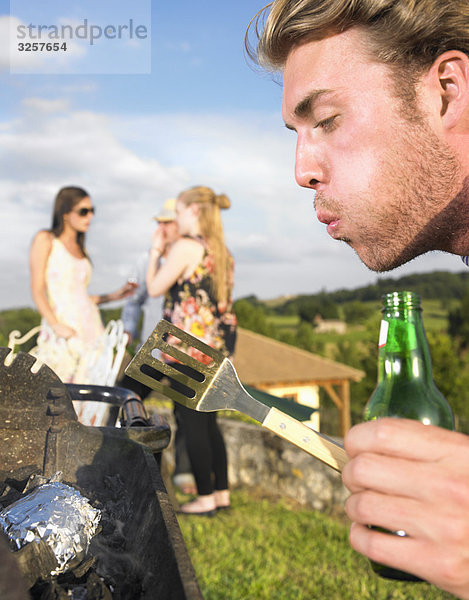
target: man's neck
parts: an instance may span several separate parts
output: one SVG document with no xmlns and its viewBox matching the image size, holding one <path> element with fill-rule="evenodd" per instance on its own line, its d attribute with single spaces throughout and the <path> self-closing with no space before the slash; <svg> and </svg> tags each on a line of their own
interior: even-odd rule
<svg viewBox="0 0 469 600">
<path fill-rule="evenodd" d="M 454 232 L 449 244 L 448 250 L 454 254 L 468 256 L 469 254 L 469 173 L 464 180 L 460 191 L 454 199 L 450 203 L 443 212 L 445 218 L 450 219 L 450 222 L 454 224 Z"/>
</svg>

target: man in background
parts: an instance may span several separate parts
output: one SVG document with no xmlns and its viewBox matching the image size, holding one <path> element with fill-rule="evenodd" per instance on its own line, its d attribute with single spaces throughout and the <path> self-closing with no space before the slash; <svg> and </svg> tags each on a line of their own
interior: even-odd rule
<svg viewBox="0 0 469 600">
<path fill-rule="evenodd" d="M 295 177 L 299 185 L 311 189 L 317 216 L 333 239 L 346 242 L 370 269 L 380 272 L 390 270 L 428 251 L 439 250 L 463 256 L 469 255 L 469 1 L 463 0 L 275 0 L 253 21 L 259 36 L 256 51 L 247 49 L 262 66 L 283 73 L 283 116 L 286 126 L 297 133 Z M 352 522 L 349 538 L 353 547 L 371 559 L 414 574 L 459 597 L 469 599 L 469 436 L 408 420 L 382 419 L 352 427 L 344 442 L 350 460 L 343 470 L 343 480 L 351 493 L 345 507 Z M 406 538 L 369 529 L 369 523 L 390 531 L 405 530 Z"/>
<path fill-rule="evenodd" d="M 121 314 L 125 332 L 129 335 L 129 344 L 137 342 L 139 346 L 144 343 L 162 317 L 164 297 L 149 297 L 146 286 L 146 275 L 150 253 L 146 252 L 139 256 L 129 279 L 136 285 L 135 293 L 126 301 Z M 170 198 L 165 201 L 161 210 L 154 218 L 157 224 L 157 228 L 161 230 L 168 242 L 168 246 L 178 238 L 178 229 L 175 210 L 176 199 Z M 143 398 L 152 390 L 128 377 L 125 383 L 141 385 L 143 395 L 139 394 Z M 160 260 L 164 260 L 164 254 Z M 141 322 L 142 312 L 143 319 Z"/>
<path fill-rule="evenodd" d="M 139 348 L 145 342 L 157 324 L 162 319 L 164 296 L 154 297 L 149 296 L 146 285 L 146 276 L 149 258 L 149 252 L 145 252 L 138 259 L 132 274 L 131 280 L 137 285 L 135 292 L 124 305 L 121 316 L 124 325 L 124 329 L 129 336 L 129 344 L 137 342 Z M 180 431 L 179 423 L 176 423 L 177 427 L 175 438 L 175 470 L 173 474 L 173 483 L 185 493 L 196 493 L 195 481 L 192 473 L 184 439 Z M 171 197 L 165 201 L 161 210 L 154 218 L 167 243 L 165 253 L 160 260 L 164 260 L 171 244 L 179 237 L 175 211 L 176 199 Z M 140 396 L 142 400 L 146 398 L 152 390 L 147 386 L 125 375 L 119 383 L 122 387 L 132 390 Z"/>
</svg>

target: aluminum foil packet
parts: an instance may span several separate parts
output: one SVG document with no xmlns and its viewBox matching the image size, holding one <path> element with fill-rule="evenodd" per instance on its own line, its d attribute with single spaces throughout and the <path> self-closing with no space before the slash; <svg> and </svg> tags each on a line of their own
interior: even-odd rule
<svg viewBox="0 0 469 600">
<path fill-rule="evenodd" d="M 82 559 L 86 556 L 91 538 L 96 534 L 101 516 L 101 511 L 91 506 L 88 500 L 76 489 L 61 482 L 51 482 L 36 487 L 28 494 L 10 505 L 0 513 L 0 525 L 11 541 L 15 543 L 18 549 L 30 542 L 44 540 L 52 549 L 57 559 L 58 566 L 50 575 L 57 575 L 80 563 Z"/>
</svg>

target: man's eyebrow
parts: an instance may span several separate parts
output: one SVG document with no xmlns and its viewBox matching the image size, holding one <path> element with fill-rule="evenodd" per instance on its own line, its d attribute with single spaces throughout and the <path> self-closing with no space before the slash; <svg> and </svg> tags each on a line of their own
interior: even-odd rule
<svg viewBox="0 0 469 600">
<path fill-rule="evenodd" d="M 328 89 L 318 89 L 312 91 L 308 94 L 301 100 L 297 104 L 293 112 L 294 116 L 301 119 L 309 116 L 314 108 L 315 103 L 323 96 L 328 94 L 332 94 L 334 90 Z M 296 131 L 295 127 L 287 123 L 285 123 L 286 128 L 291 130 Z"/>
<path fill-rule="evenodd" d="M 311 92 L 297 104 L 294 110 L 294 115 L 299 118 L 303 118 L 309 115 L 313 108 L 315 103 L 319 100 L 319 98 L 326 94 L 332 93 L 332 90 L 328 89 L 320 89 L 318 90 L 314 90 Z"/>
</svg>

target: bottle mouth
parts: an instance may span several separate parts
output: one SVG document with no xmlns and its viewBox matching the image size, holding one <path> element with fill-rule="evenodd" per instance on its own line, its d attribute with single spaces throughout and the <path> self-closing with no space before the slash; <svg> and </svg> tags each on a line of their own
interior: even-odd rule
<svg viewBox="0 0 469 600">
<path fill-rule="evenodd" d="M 416 292 L 408 291 L 397 291 L 393 292 L 387 293 L 382 296 L 382 301 L 384 309 L 395 308 L 420 308 L 420 296 Z"/>
</svg>

